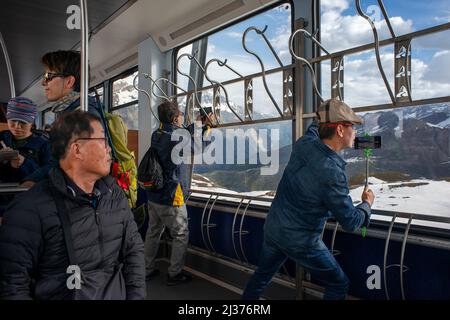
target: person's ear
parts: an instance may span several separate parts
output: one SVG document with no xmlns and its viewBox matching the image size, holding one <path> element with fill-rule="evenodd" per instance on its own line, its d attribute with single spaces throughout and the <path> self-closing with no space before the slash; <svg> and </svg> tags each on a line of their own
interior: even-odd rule
<svg viewBox="0 0 450 320">
<path fill-rule="evenodd" d="M 344 135 L 344 126 L 339 124 L 336 129 L 336 131 L 339 137 L 342 138 Z"/>
<path fill-rule="evenodd" d="M 82 157 L 80 148 L 80 144 L 76 142 L 72 142 L 69 147 L 68 154 L 74 156 L 76 158 L 80 159 Z"/>
<path fill-rule="evenodd" d="M 66 77 L 65 78 L 65 82 L 66 88 L 71 89 L 73 89 L 75 85 L 76 80 L 74 76 L 70 75 Z"/>
</svg>

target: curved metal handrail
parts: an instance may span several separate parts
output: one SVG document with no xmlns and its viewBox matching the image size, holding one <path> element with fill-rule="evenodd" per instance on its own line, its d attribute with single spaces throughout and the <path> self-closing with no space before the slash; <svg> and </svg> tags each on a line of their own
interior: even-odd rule
<svg viewBox="0 0 450 320">
<path fill-rule="evenodd" d="M 412 220 L 412 217 L 410 217 L 408 221 L 407 227 L 406 227 L 403 241 L 402 245 L 400 263 L 400 283 L 402 299 L 405 300 L 404 286 L 403 277 L 403 272 L 404 274 L 405 270 L 403 270 L 404 263 L 404 259 L 406 247 L 406 242 L 409 232 Z"/>
<path fill-rule="evenodd" d="M 236 247 L 234 234 L 237 233 L 238 233 L 238 231 L 234 231 L 236 222 L 236 219 L 240 208 L 244 200 L 244 198 L 242 198 L 236 210 L 234 215 L 233 220 L 231 231 L 231 236 L 233 248 L 237 259 L 239 259 L 241 262 L 242 260 L 238 254 Z"/>
<path fill-rule="evenodd" d="M 136 81 L 139 75 L 138 73 L 134 78 L 133 81 L 133 87 L 139 92 L 141 92 L 147 97 L 149 105 L 150 110 L 152 114 L 156 119 L 158 122 L 159 120 L 157 116 L 156 116 L 151 107 L 151 98 L 149 94 L 146 90 L 142 89 L 141 89 L 136 85 Z M 144 77 L 148 78 L 152 81 L 154 82 L 152 78 L 147 74 L 143 74 Z"/>
<path fill-rule="evenodd" d="M 389 300 L 389 296 L 387 284 L 387 279 L 386 275 L 387 265 L 386 267 L 387 261 L 387 257 L 389 245 L 390 238 L 392 233 L 393 226 L 395 222 L 396 216 L 396 214 L 394 214 L 391 221 L 389 228 L 388 233 L 386 240 L 385 248 L 384 253 L 383 271 L 384 277 L 384 283 L 386 299 Z"/>
<path fill-rule="evenodd" d="M 292 33 L 289 39 L 289 50 L 291 54 L 296 60 L 300 61 L 305 64 L 310 72 L 313 85 L 313 88 L 315 92 L 321 101 L 323 103 L 324 99 L 320 93 L 317 86 L 316 75 L 314 70 L 312 66 L 307 59 L 304 58 L 297 55 L 294 50 L 293 45 L 293 41 L 295 36 L 304 29 L 299 29 Z"/>
<path fill-rule="evenodd" d="M 82 111 L 87 112 L 89 103 L 88 104 L 89 92 L 89 22 L 88 15 L 87 0 L 79 0 L 81 17 L 80 16 L 81 24 L 81 53 L 80 51 L 81 59 L 80 86 L 80 106 Z"/>
<path fill-rule="evenodd" d="M 212 210 L 216 202 L 219 197 L 219 195 L 216 195 L 216 197 L 213 202 L 210 208 L 208 213 L 206 226 L 207 234 L 208 241 L 211 249 L 212 249 L 213 253 L 217 253 L 216 252 L 212 243 L 209 230 L 211 227 L 215 227 L 218 225 L 214 224 L 210 224 L 210 221 Z"/>
<path fill-rule="evenodd" d="M 268 87 L 266 79 L 266 74 L 264 64 L 259 56 L 254 52 L 249 50 L 246 45 L 245 42 L 246 37 L 249 31 L 253 30 L 259 35 L 261 35 L 277 59 L 277 60 L 281 67 L 283 67 L 283 65 L 274 51 L 273 47 L 272 46 L 267 38 L 264 34 L 268 27 L 267 24 L 264 29 L 260 30 L 253 26 L 246 29 L 244 32 L 242 39 L 242 43 L 244 50 L 248 53 L 252 55 L 257 59 L 260 64 L 262 70 L 262 74 L 263 84 L 267 94 L 282 118 L 284 117 L 283 113 L 279 107 Z"/>
<path fill-rule="evenodd" d="M 168 79 L 163 77 L 161 77 L 153 81 L 153 83 L 151 88 L 153 95 L 162 99 L 164 99 L 171 102 L 174 97 L 175 96 L 169 96 L 161 89 L 157 83 L 160 81 L 164 81 L 170 84 L 180 90 L 186 93 L 187 91 L 180 87 L 179 85 Z M 165 96 L 161 96 L 157 94 L 156 94 L 154 89 L 155 85 L 164 95 Z"/>
<path fill-rule="evenodd" d="M 396 37 L 388 15 L 383 2 L 382 0 L 378 0 L 378 5 L 379 3 L 380 8 L 385 19 L 387 25 L 391 34 L 392 38 L 394 38 Z"/>
<path fill-rule="evenodd" d="M 206 63 L 204 70 L 203 68 L 205 78 L 213 85 L 217 85 L 218 86 L 223 90 L 225 97 L 226 104 L 227 106 L 230 110 L 239 120 L 239 121 L 243 122 L 242 118 L 238 115 L 236 111 L 230 106 L 228 93 L 227 91 L 221 82 L 214 80 L 210 79 L 207 73 L 208 68 L 211 63 L 215 62 L 221 67 L 225 66 L 226 67 L 240 77 L 243 78 L 243 76 L 239 73 L 229 66 L 227 64 L 227 60 L 226 58 L 223 62 L 220 60 L 215 58 L 210 60 Z M 198 65 L 201 66 L 195 57 L 194 58 L 197 62 Z"/>
<path fill-rule="evenodd" d="M 208 205 L 213 196 L 213 194 L 211 194 L 208 200 L 205 205 L 204 209 L 202 213 L 200 225 L 201 229 L 201 234 L 203 243 L 205 247 L 208 251 L 211 251 L 207 245 L 206 242 L 203 229 L 204 223 L 203 224 L 204 218 L 204 216 Z"/>
<path fill-rule="evenodd" d="M 334 250 L 335 240 L 337 233 L 339 225 L 339 223 L 340 222 L 336 221 L 336 224 L 334 229 L 333 232 L 331 244 L 330 251 L 333 256 L 336 255 L 340 254 L 340 251 L 336 250 Z"/>
<path fill-rule="evenodd" d="M 247 204 L 245 208 L 241 217 L 240 224 L 239 233 L 239 237 L 240 249 L 244 258 L 245 261 L 248 265 L 248 260 L 245 254 L 244 247 L 243 249 L 242 236 L 244 234 L 248 234 L 248 231 L 243 231 L 242 232 L 244 219 L 249 206 L 252 200 L 250 199 Z"/>
<path fill-rule="evenodd" d="M 1 45 L 4 57 L 8 75 L 10 88 L 11 98 L 13 98 L 16 96 L 14 79 L 12 70 L 10 58 L 7 49 L 6 44 L 3 37 L 1 31 L 0 33 L 0 45 Z"/>
<path fill-rule="evenodd" d="M 395 106 L 396 102 L 396 101 L 395 97 L 387 80 L 381 61 L 379 49 L 379 40 L 378 33 L 373 21 L 372 21 L 370 17 L 365 14 L 364 13 L 361 8 L 360 0 L 355 0 L 355 3 L 358 14 L 363 18 L 368 21 L 372 29 L 374 38 L 375 46 L 375 52 L 377 63 L 378 68 L 387 89 L 392 102 Z"/>
<path fill-rule="evenodd" d="M 184 53 L 177 58 L 176 64 L 176 68 L 177 72 L 186 77 L 193 83 L 194 93 L 193 93 L 195 101 L 196 101 L 198 106 L 203 112 L 206 116 L 207 117 L 211 124 L 213 124 L 213 122 L 202 106 L 201 103 L 198 98 L 197 91 L 197 84 L 194 78 L 188 74 L 182 72 L 179 67 L 179 61 L 185 56 L 189 58 L 189 60 L 194 60 L 198 65 L 204 73 L 204 69 L 203 67 L 199 62 L 193 55 L 186 53 Z M 217 123 L 219 123 L 218 119 L 216 119 Z"/>
</svg>

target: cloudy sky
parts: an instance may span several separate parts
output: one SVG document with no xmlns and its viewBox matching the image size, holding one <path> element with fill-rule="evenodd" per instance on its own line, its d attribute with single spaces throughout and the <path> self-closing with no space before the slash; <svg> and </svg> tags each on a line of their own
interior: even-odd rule
<svg viewBox="0 0 450 320">
<path fill-rule="evenodd" d="M 229 65 L 244 75 L 260 72 L 261 68 L 256 58 L 243 50 L 242 43 L 242 35 L 248 27 L 254 26 L 261 30 L 267 25 L 266 34 L 284 65 L 291 64 L 288 48 L 291 20 L 291 8 L 286 4 L 252 18 L 232 26 L 210 36 L 208 40 L 207 60 L 214 58 L 222 60 L 227 59 Z M 450 30 L 412 40 L 412 89 L 413 99 L 422 99 L 450 95 Z M 323 46 L 329 51 L 333 52 L 373 42 L 373 36 L 369 23 L 357 14 L 354 1 L 348 0 L 321 0 L 321 38 Z M 376 65 L 374 50 L 345 57 L 345 101 L 352 106 L 362 106 L 390 102 L 389 96 Z M 396 35 L 405 34 L 444 23 L 450 22 L 450 5 L 447 0 L 412 1 L 406 0 L 385 0 L 384 2 Z M 266 70 L 279 66 L 261 36 L 257 35 L 253 30 L 247 34 L 246 43 L 249 49 L 256 52 L 263 60 Z M 361 1 L 363 11 L 373 18 L 381 39 L 390 38 L 390 32 L 375 0 Z M 262 79 L 254 79 L 255 108 L 261 113 L 274 116 L 278 113 L 263 88 Z M 393 45 L 381 47 L 381 60 L 392 89 L 394 91 L 394 58 Z M 281 108 L 282 102 L 281 74 L 276 74 L 267 78 L 271 93 Z M 213 63 L 208 69 L 208 75 L 215 80 L 222 81 L 235 78 L 235 74 Z M 322 65 L 322 85 L 324 98 L 330 97 L 330 63 L 325 61 Z M 244 97 L 243 83 L 227 87 L 234 104 L 242 106 Z M 183 71 L 188 71 L 188 61 L 185 57 L 180 64 Z M 187 87 L 187 78 L 178 75 L 179 83 Z M 183 48 L 180 52 L 191 52 L 191 46 Z"/>
</svg>

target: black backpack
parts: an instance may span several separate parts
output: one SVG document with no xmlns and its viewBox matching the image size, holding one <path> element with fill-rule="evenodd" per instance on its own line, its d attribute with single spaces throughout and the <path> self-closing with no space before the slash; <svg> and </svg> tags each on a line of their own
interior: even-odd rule
<svg viewBox="0 0 450 320">
<path fill-rule="evenodd" d="M 137 176 L 138 184 L 145 190 L 153 191 L 162 189 L 164 183 L 163 174 L 163 170 L 161 165 L 156 151 L 154 148 L 150 147 L 148 151 L 145 154 L 138 168 L 138 174 Z"/>
</svg>

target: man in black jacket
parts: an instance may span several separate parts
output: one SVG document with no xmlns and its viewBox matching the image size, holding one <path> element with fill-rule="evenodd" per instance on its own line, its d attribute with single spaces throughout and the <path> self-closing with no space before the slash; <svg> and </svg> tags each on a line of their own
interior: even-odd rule
<svg viewBox="0 0 450 320">
<path fill-rule="evenodd" d="M 0 299 L 74 299 L 74 287 L 69 285 L 70 265 L 61 222 L 52 192 L 63 200 L 69 212 L 70 233 L 73 240 L 74 254 L 83 279 L 83 274 L 89 274 L 96 270 L 110 270 L 121 262 L 123 263 L 122 272 L 126 289 L 126 299 L 145 299 L 145 274 L 143 245 L 125 195 L 112 177 L 108 177 L 111 159 L 109 154 L 110 150 L 99 118 L 89 113 L 77 111 L 64 114 L 55 123 L 51 131 L 52 152 L 54 157 L 59 160 L 59 167 L 51 169 L 48 178 L 40 182 L 27 192 L 17 197 L 6 211 L 0 233 Z M 99 288 L 103 286 L 109 279 L 105 277 L 97 280 Z"/>
</svg>

